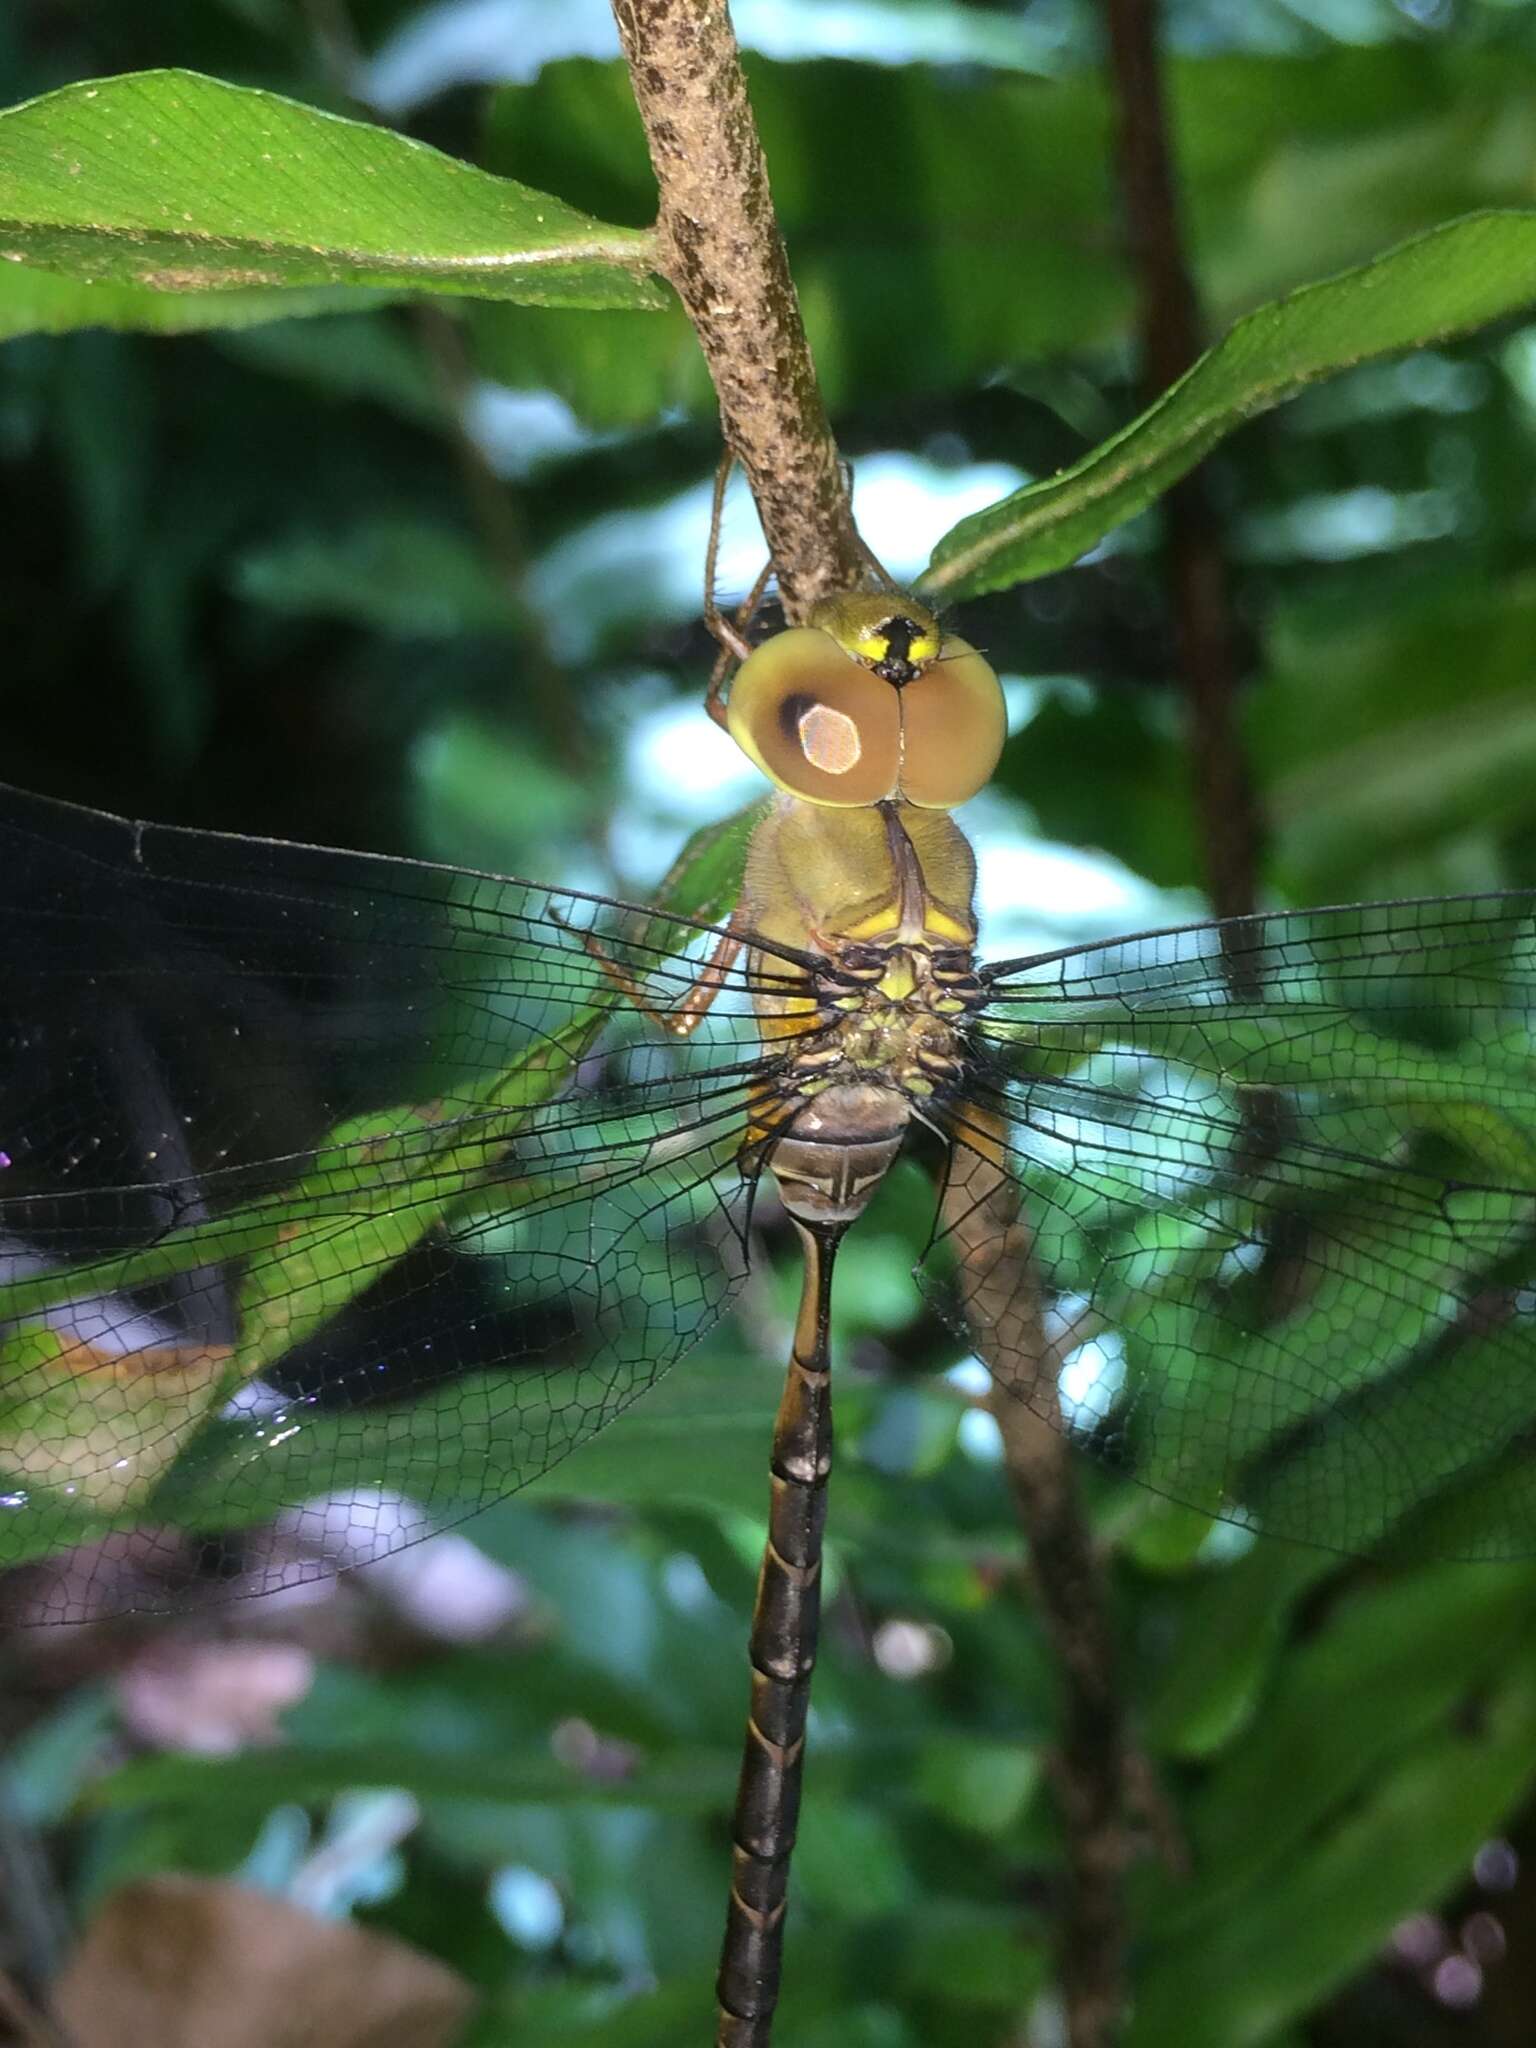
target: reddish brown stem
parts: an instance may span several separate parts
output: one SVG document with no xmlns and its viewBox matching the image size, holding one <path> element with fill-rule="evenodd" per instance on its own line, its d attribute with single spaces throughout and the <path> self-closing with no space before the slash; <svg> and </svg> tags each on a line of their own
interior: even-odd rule
<svg viewBox="0 0 1536 2048">
<path fill-rule="evenodd" d="M 1123 1876 L 1128 1857 L 1126 1748 L 1107 1587 L 1078 1488 L 1071 1444 L 1047 1417 L 1059 1412 L 1057 1389 L 1065 1343 L 1048 1338 L 1031 1233 L 1006 1166 L 1006 1133 L 992 1114 L 973 1105 L 966 1113 L 966 1144 L 956 1146 L 943 1193 L 945 1223 L 959 1259 L 966 1313 L 995 1380 L 990 1406 L 1001 1431 L 1008 1479 L 1029 1550 L 1031 1579 L 1060 1673 L 1059 1735 L 1052 1778 L 1065 1834 L 1068 1886 L 1056 1932 L 1068 2048 L 1112 2048 L 1125 2010 Z"/>
<path fill-rule="evenodd" d="M 1256 802 L 1237 722 L 1236 700 L 1241 667 L 1229 569 L 1206 478 L 1198 469 L 1171 490 L 1163 502 L 1166 576 L 1188 706 L 1195 795 L 1208 889 L 1218 916 L 1242 915 L 1254 909 L 1260 829 Z M 1131 258 L 1138 279 L 1144 396 L 1151 401 L 1181 377 L 1202 351 L 1200 304 L 1184 246 L 1160 59 L 1158 0 L 1103 0 L 1116 108 L 1119 173 Z"/>
</svg>

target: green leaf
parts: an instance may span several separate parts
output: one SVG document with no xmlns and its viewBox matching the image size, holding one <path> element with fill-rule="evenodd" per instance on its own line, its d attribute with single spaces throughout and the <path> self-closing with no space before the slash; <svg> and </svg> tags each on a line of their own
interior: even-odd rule
<svg viewBox="0 0 1536 2048">
<path fill-rule="evenodd" d="M 1476 1717 L 1423 1736 L 1396 1765 L 1342 1810 L 1336 1825 L 1249 1889 L 1241 1902 L 1202 1919 L 1181 1937 L 1150 1942 L 1126 2048 L 1268 2048 L 1281 2028 L 1375 1956 L 1398 1919 L 1460 1885 L 1477 1848 L 1524 1795 L 1536 1730 L 1536 1662 L 1527 1648 L 1492 1690 Z M 1241 1833 L 1258 1835 L 1273 1807 L 1308 1782 L 1314 1763 L 1306 1747 L 1286 1778 L 1276 1780 L 1264 1815 L 1243 1815 Z M 1384 1686 L 1374 1697 L 1379 1724 L 1398 1722 L 1399 1698 Z M 1358 1678 L 1370 1667 L 1359 1657 L 1352 1666 Z M 1353 1713 L 1348 1724 L 1358 1731 L 1365 1717 Z M 1314 1721 L 1310 1732 L 1327 1732 L 1327 1721 Z"/>
<path fill-rule="evenodd" d="M 609 227 L 546 195 L 486 173 L 398 134 L 194 73 L 165 69 L 71 85 L 0 114 L 0 254 L 10 263 L 169 294 L 317 286 L 404 287 L 557 306 L 644 307 L 666 303 L 649 277 L 653 239 L 645 232 Z"/>
<path fill-rule="evenodd" d="M 83 1789 L 100 1773 L 103 1757 L 111 1755 L 117 1733 L 116 1704 L 110 1691 L 88 1684 L 71 1692 L 8 1743 L 4 1765 L 0 1770 L 0 1796 L 5 1800 L 12 1823 L 37 1829 L 62 1820 Z"/>
<path fill-rule="evenodd" d="M 390 1746 L 372 1742 L 365 1752 L 354 1746 L 253 1748 L 236 1757 L 217 1760 L 168 1755 L 131 1764 L 91 1788 L 89 1804 L 106 1808 L 136 1807 L 144 1802 L 243 1809 L 257 1814 L 291 1800 L 320 1802 L 361 1786 L 401 1787 L 424 1798 L 475 1800 L 479 1802 L 557 1804 L 571 1802 L 650 1807 L 678 1813 L 714 1813 L 728 1804 L 736 1769 L 734 1755 L 704 1751 L 690 1757 L 674 1751 L 665 1762 L 617 1781 L 584 1774 L 544 1754 L 499 1761 L 477 1754 L 462 1757 L 403 1742 Z"/>
<path fill-rule="evenodd" d="M 1207 1757 L 1223 1747 L 1253 1711 L 1255 1700 L 1283 1649 L 1286 1626 L 1298 1602 L 1337 1565 L 1327 1552 L 1268 1540 L 1231 1567 L 1213 1572 L 1187 1610 L 1174 1655 L 1145 1711 L 1145 1740 L 1154 1753 L 1190 1757 Z"/>
<path fill-rule="evenodd" d="M 312 1164 L 287 1193 L 179 1231 L 142 1250 L 28 1277 L 0 1288 L 0 1320 L 77 1302 L 94 1288 L 115 1294 L 206 1265 L 247 1258 L 238 1293 L 240 1339 L 234 1349 L 167 1345 L 152 1352 L 104 1353 L 63 1328 L 22 1326 L 0 1347 L 0 1468 L 16 1481 L 48 1486 L 108 1518 L 129 1509 L 170 1473 L 180 1452 L 241 1379 L 254 1375 L 315 1331 L 424 1237 L 481 1179 L 528 1111 L 557 1092 L 605 1015 L 598 1011 L 578 1016 L 444 1114 L 444 1105 L 392 1108 L 350 1120 L 322 1139 Z"/>
<path fill-rule="evenodd" d="M 866 405 L 877 395 L 947 389 L 1109 341 L 1124 330 L 1135 300 L 1112 217 L 1112 110 L 1103 79 L 1090 68 L 1047 80 L 958 65 L 775 61 L 747 52 L 748 82 L 822 384 L 834 409 Z M 1526 127 L 1536 68 L 1523 50 L 1473 48 L 1447 37 L 1430 46 L 1328 47 L 1299 58 L 1236 52 L 1167 61 L 1170 115 L 1198 270 L 1222 321 L 1326 269 L 1361 261 L 1393 241 L 1481 205 L 1521 205 L 1530 191 Z M 513 386 L 557 389 L 592 427 L 634 424 L 680 408 L 704 418 L 713 403 L 703 359 L 678 307 L 656 320 L 535 318 L 507 305 L 479 305 L 470 316 L 477 352 L 487 373 Z M 654 213 L 654 179 L 623 66 L 570 58 L 491 96 L 484 160 L 610 220 L 644 222 Z"/>
<path fill-rule="evenodd" d="M 1529 1565 L 1477 1567 L 1443 1565 L 1367 1590 L 1336 1606 L 1322 1632 L 1282 1662 L 1273 1696 L 1240 1742 L 1230 1748 L 1194 1805 L 1190 1823 L 1198 1882 L 1163 1897 L 1155 1922 L 1164 1931 L 1220 1920 L 1236 1887 L 1266 1885 L 1273 1871 L 1409 1748 L 1438 1726 L 1468 1692 L 1520 1645 L 1527 1631 L 1534 1577 Z"/>
<path fill-rule="evenodd" d="M 220 353 L 247 367 L 313 391 L 328 401 L 375 404 L 400 418 L 440 431 L 448 424 L 452 409 L 441 378 L 435 373 L 414 321 L 356 309 L 363 294 L 341 290 L 334 295 L 343 299 L 347 310 L 320 317 L 275 319 L 253 328 L 232 330 L 219 337 Z M 291 312 L 291 300 L 282 299 L 278 311 Z"/>
<path fill-rule="evenodd" d="M 765 796 L 723 820 L 700 827 L 688 839 L 657 888 L 657 903 L 683 917 L 706 922 L 726 922 L 739 900 L 751 838 L 774 800 Z M 664 925 L 647 935 L 650 943 L 664 947 L 680 947 L 690 935 L 677 925 Z"/>
<path fill-rule="evenodd" d="M 220 328 L 234 329 L 300 315 L 320 315 L 369 303 L 385 304 L 391 295 L 338 286 L 299 288 L 204 289 L 193 293 L 167 291 L 104 277 L 63 276 L 17 261 L 0 264 L 0 341 L 34 333 L 53 334 L 94 327 L 169 334 Z"/>
<path fill-rule="evenodd" d="M 152 1350 L 110 1352 L 68 1331 L 45 1326 L 12 1328 L 0 1344 L 0 1460 L 7 1478 L 29 1492 L 37 1484 L 66 1495 L 72 1504 L 108 1515 L 143 1496 L 174 1460 L 179 1444 L 221 1397 L 229 1373 L 226 1347 L 167 1344 Z"/>
<path fill-rule="evenodd" d="M 1044 1938 L 1030 1940 L 1026 1921 L 1016 1905 L 945 1899 L 928 1901 L 909 1926 L 896 1961 L 900 1983 L 910 1997 L 940 1997 L 972 2012 L 978 2006 L 1023 2009 L 1042 1991 L 1049 1969 L 1049 1948 Z"/>
<path fill-rule="evenodd" d="M 782 1370 L 736 1352 L 692 1358 L 686 1371 L 668 1375 L 626 1419 L 622 1431 L 604 1431 L 524 1490 L 530 1499 L 597 1501 L 642 1506 L 696 1507 L 715 1514 L 765 1514 L 764 1445 L 769 1441 L 782 1387 Z"/>
<path fill-rule="evenodd" d="M 1266 687 L 1253 695 L 1246 724 L 1265 787 L 1265 814 L 1275 836 L 1275 862 L 1291 900 L 1318 901 L 1361 892 L 1361 865 L 1420 855 L 1470 830 L 1519 830 L 1536 777 L 1536 711 L 1529 685 L 1529 651 L 1536 628 L 1536 589 L 1527 577 L 1495 581 L 1469 577 L 1462 565 L 1447 586 L 1413 593 L 1389 609 L 1336 611 L 1316 606 L 1283 610 L 1269 629 Z"/>
<path fill-rule="evenodd" d="M 1280 403 L 1312 383 L 1363 361 L 1484 325 L 1536 299 L 1536 212 L 1475 213 L 1404 242 L 1365 265 L 1302 288 L 1245 316 L 1162 397 L 1131 424 L 1056 477 L 1033 484 L 958 524 L 937 546 L 920 588 L 948 601 L 1010 586 L 1067 567 L 1121 523 L 1145 509 L 1242 422 Z"/>
<path fill-rule="evenodd" d="M 514 634 L 520 614 L 510 590 L 469 540 L 439 523 L 407 517 L 366 518 L 344 533 L 333 535 L 302 530 L 240 556 L 231 580 L 237 594 L 248 601 L 287 615 L 329 617 L 388 634 L 415 639 L 448 639 L 466 633 Z"/>
<path fill-rule="evenodd" d="M 482 1188 L 484 1174 L 513 1139 L 526 1114 L 555 1095 L 608 1017 L 601 1008 L 573 1019 L 466 1098 L 454 1098 L 448 1116 L 444 1104 L 370 1112 L 330 1133 L 277 1219 L 271 1255 L 251 1261 L 239 1290 L 237 1363 L 243 1377 L 251 1377 L 323 1326 L 388 1268 L 416 1246 L 462 1196 Z M 521 1205 L 501 1189 L 497 1203 L 498 1217 Z M 535 1198 L 537 1182 L 519 1184 L 521 1203 Z"/>
</svg>

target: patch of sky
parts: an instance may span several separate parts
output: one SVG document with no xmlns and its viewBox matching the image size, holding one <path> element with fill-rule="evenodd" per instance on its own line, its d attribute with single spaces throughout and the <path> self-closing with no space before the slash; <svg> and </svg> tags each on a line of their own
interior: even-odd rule
<svg viewBox="0 0 1536 2048">
<path fill-rule="evenodd" d="M 1336 42 L 1369 46 L 1401 38 L 1407 29 L 1430 25 L 1425 17 L 1425 7 L 1435 8 L 1439 0 L 1285 0 L 1284 11 L 1297 22 Z"/>
<path fill-rule="evenodd" d="M 1108 1330 L 1068 1351 L 1058 1381 L 1058 1397 L 1064 1422 L 1070 1430 L 1087 1433 L 1098 1427 L 1122 1394 L 1126 1375 L 1125 1339 L 1117 1332 Z M 989 1410 L 977 1405 L 962 1418 L 957 1435 L 960 1448 L 977 1462 L 994 1463 L 1001 1459 L 1003 1446 L 997 1423 Z M 992 1383 L 988 1369 L 977 1355 L 960 1360 L 945 1376 L 950 1384 L 981 1402 Z M 1064 1297 L 1055 1319 L 1069 1319 L 1075 1297 Z"/>
<path fill-rule="evenodd" d="M 1201 1565 L 1222 1566 L 1233 1564 L 1247 1555 L 1258 1541 L 1259 1532 L 1252 1524 L 1239 1518 L 1240 1511 L 1233 1509 L 1229 1515 L 1212 1522 L 1198 1549 L 1196 1560 Z"/>
<path fill-rule="evenodd" d="M 617 33 L 608 0 L 565 0 L 553 7 L 548 0 L 446 0 L 411 15 L 365 65 L 353 89 L 383 113 L 398 117 L 453 87 L 472 84 L 527 82 L 551 61 L 577 56 L 605 59 L 618 56 Z"/>
<path fill-rule="evenodd" d="M 1223 1254 L 1215 1274 L 1217 1284 L 1224 1287 L 1234 1285 L 1241 1279 L 1255 1274 L 1262 1268 L 1265 1257 L 1265 1246 L 1259 1239 L 1247 1239 L 1234 1245 Z"/>
<path fill-rule="evenodd" d="M 1066 945 L 1116 936 L 1132 928 L 1169 924 L 1202 916 L 1204 906 L 1196 892 L 1160 889 L 1108 853 L 1045 841 L 1030 830 L 1026 808 L 996 792 L 985 793 L 966 808 L 962 820 L 978 854 L 977 902 L 984 954 L 1002 958 L 1050 951 Z"/>
<path fill-rule="evenodd" d="M 977 1354 L 971 1354 L 955 1362 L 943 1375 L 947 1382 L 962 1393 L 979 1400 L 987 1395 L 991 1382 L 991 1375 L 983 1360 Z"/>
<path fill-rule="evenodd" d="M 545 1875 L 525 1865 L 506 1865 L 493 1872 L 487 1888 L 487 1904 L 493 1918 L 510 1940 L 524 1949 L 542 1953 L 557 1944 L 565 1928 L 565 1908 L 557 1887 Z"/>
<path fill-rule="evenodd" d="M 1372 485 L 1339 492 L 1310 494 L 1277 511 L 1251 514 L 1238 527 L 1238 552 L 1245 560 L 1276 563 L 1298 560 L 1337 562 L 1393 551 L 1410 544 L 1444 538 L 1467 527 L 1472 508 L 1469 494 L 1443 489 L 1396 493 Z"/>
<path fill-rule="evenodd" d="M 697 1558 L 685 1551 L 668 1556 L 661 1567 L 661 1583 L 669 1601 L 681 1612 L 693 1614 L 713 1611 L 721 1605 L 711 1588 L 705 1571 Z"/>
<path fill-rule="evenodd" d="M 1086 1342 L 1069 1353 L 1063 1363 L 1058 1382 L 1058 1397 L 1065 1422 L 1073 1431 L 1090 1432 L 1103 1422 L 1123 1389 L 1126 1371 L 1125 1344 L 1118 1332 L 1109 1331 Z"/>
<path fill-rule="evenodd" d="M 686 837 L 703 824 L 728 817 L 763 794 L 763 778 L 727 734 L 704 715 L 700 702 L 691 696 L 680 702 L 666 677 L 641 674 L 628 677 L 613 693 L 609 716 L 623 736 L 625 766 L 619 798 L 608 819 L 607 844 L 614 872 L 630 883 L 650 888 L 666 873 Z"/>
<path fill-rule="evenodd" d="M 548 465 L 611 444 L 621 436 L 596 433 L 584 427 L 566 400 L 547 390 L 516 390 L 488 381 L 481 381 L 471 390 L 465 407 L 464 426 L 498 476 L 522 481 Z"/>
<path fill-rule="evenodd" d="M 1041 675 L 1017 676 L 1004 674 L 1001 678 L 1010 740 L 1022 732 L 1053 702 L 1062 702 L 1081 714 L 1090 711 L 1096 702 L 1094 688 L 1085 678 L 1074 675 Z"/>
<path fill-rule="evenodd" d="M 1038 0 L 1025 17 L 1001 16 L 946 4 L 892 4 L 892 0 L 737 0 L 731 12 L 739 44 L 781 60 L 839 56 L 891 66 L 912 63 L 981 65 L 1030 73 L 1056 73 L 1083 55 L 1082 23 L 1070 0 Z M 360 70 L 353 90 L 381 111 L 397 118 L 447 90 L 464 85 L 528 82 L 550 63 L 571 56 L 616 58 L 619 48 L 609 0 L 447 0 L 410 17 Z"/>
<path fill-rule="evenodd" d="M 994 1465 L 1002 1461 L 1004 1448 L 1000 1425 L 990 1411 L 979 1407 L 968 1410 L 961 1419 L 957 1429 L 957 1445 L 963 1453 L 977 1463 Z"/>
<path fill-rule="evenodd" d="M 1329 433 L 1358 424 L 1392 418 L 1422 410 L 1453 417 L 1475 410 L 1488 396 L 1489 372 L 1482 363 L 1461 361 L 1441 352 L 1425 350 L 1393 362 L 1365 365 L 1302 394 L 1279 415 L 1287 432 L 1300 436 Z M 1509 375 L 1508 352 L 1523 337 L 1515 336 L 1505 350 L 1505 368 Z M 1536 358 L 1532 358 L 1531 371 L 1536 375 Z"/>
</svg>

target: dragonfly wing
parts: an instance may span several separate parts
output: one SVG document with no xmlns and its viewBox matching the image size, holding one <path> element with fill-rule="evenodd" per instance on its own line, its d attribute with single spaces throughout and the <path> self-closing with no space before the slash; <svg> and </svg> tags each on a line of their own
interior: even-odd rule
<svg viewBox="0 0 1536 2048">
<path fill-rule="evenodd" d="M 955 1165 L 931 1266 L 952 1269 L 951 1305 L 1005 1385 L 1148 1485 L 1184 1502 L 1332 1549 L 1360 1550 L 1413 1516 L 1402 1540 L 1430 1549 L 1506 1555 L 1536 1550 L 1536 1468 L 1525 1470 L 1536 1402 L 1536 903 L 1507 894 L 1269 916 L 1148 935 L 992 969 L 965 1101 L 954 1106 Z M 1425 1503 L 1498 1473 L 1499 1517 L 1474 1527 Z"/>
<path fill-rule="evenodd" d="M 427 1532 L 397 1497 L 446 1514 L 468 1511 L 545 1471 L 631 1401 L 722 1314 L 743 1272 L 745 1184 L 735 1163 L 750 1082 L 765 1069 L 751 998 L 774 964 L 763 954 L 723 972 L 711 1016 L 687 1045 L 662 1045 L 631 997 L 661 1009 L 683 994 L 718 934 L 635 906 L 409 862 L 154 828 L 0 792 L 0 1499 L 0 1562 L 42 1557 L 105 1527 L 134 1528 L 116 1547 L 146 1556 L 145 1523 L 208 1532 L 247 1528 L 238 1559 L 254 1576 L 284 1580 L 338 1488 L 375 1507 L 379 1550 Z M 286 1508 L 280 1538 L 254 1526 Z"/>
</svg>

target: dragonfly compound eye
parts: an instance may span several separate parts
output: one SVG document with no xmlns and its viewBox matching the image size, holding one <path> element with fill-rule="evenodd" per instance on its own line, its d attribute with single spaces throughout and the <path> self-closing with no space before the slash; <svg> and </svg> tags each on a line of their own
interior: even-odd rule
<svg viewBox="0 0 1536 2048">
<path fill-rule="evenodd" d="M 949 809 L 970 799 L 992 778 L 1006 734 L 1006 714 L 1000 685 L 991 665 L 964 640 L 946 635 L 940 655 L 901 690 L 902 738 L 901 797 L 922 808 Z"/>
<path fill-rule="evenodd" d="M 799 627 L 777 635 L 754 650 L 733 679 L 728 706 L 728 728 L 745 753 L 779 787 L 800 798 L 830 806 L 869 806 L 897 795 L 901 753 L 901 705 L 898 691 L 847 652 L 829 633 L 816 627 Z"/>
<path fill-rule="evenodd" d="M 963 640 L 941 636 L 933 618 L 912 600 L 863 596 L 831 601 L 814 614 L 820 623 L 783 632 L 756 648 L 735 676 L 728 705 L 729 730 L 751 760 L 781 788 L 811 803 L 852 808 L 900 798 L 923 808 L 948 809 L 967 800 L 991 779 L 1006 732 L 1001 688 L 990 665 Z"/>
</svg>

